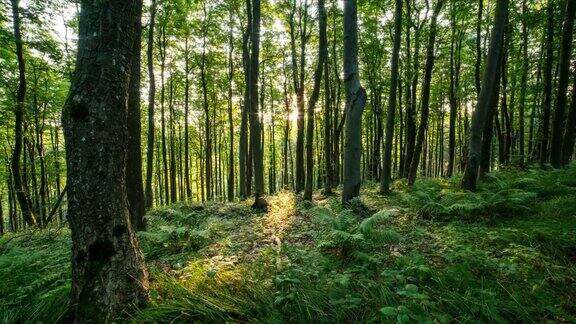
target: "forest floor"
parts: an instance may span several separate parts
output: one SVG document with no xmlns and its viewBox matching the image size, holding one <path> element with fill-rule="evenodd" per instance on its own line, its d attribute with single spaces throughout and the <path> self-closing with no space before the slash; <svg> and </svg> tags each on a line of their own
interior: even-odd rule
<svg viewBox="0 0 576 324">
<path fill-rule="evenodd" d="M 306 203 L 287 190 L 269 197 L 270 208 L 266 213 L 254 213 L 247 203 L 211 203 L 203 206 L 182 204 L 155 210 L 147 215 L 148 231 L 139 233 L 140 243 L 145 255 L 151 278 L 151 302 L 147 309 L 127 309 L 126 318 L 134 322 L 396 322 L 576 322 L 576 163 L 567 169 L 558 171 L 510 170 L 489 174 L 483 181 L 477 194 L 458 190 L 458 179 L 422 179 L 412 189 L 400 181 L 395 183 L 395 194 L 385 197 L 379 195 L 377 184 L 365 184 L 360 199 L 343 208 L 337 196 L 316 195 L 313 203 Z M 54 322 L 65 313 L 70 284 L 70 240 L 68 230 L 55 228 L 0 236 L 0 322 Z"/>
</svg>

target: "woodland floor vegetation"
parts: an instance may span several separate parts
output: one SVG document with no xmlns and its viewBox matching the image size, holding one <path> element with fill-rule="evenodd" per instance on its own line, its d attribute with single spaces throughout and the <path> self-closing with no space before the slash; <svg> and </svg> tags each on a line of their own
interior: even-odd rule
<svg viewBox="0 0 576 324">
<path fill-rule="evenodd" d="M 394 182 L 394 194 L 381 197 L 377 183 L 363 185 L 360 197 L 343 206 L 337 195 L 326 197 L 316 192 L 312 203 L 303 200 L 288 190 L 268 197 L 268 212 L 254 212 L 248 203 L 177 204 L 156 209 L 146 214 L 147 230 L 138 234 L 150 274 L 151 298 L 148 308 L 132 308 L 123 315 L 132 322 L 316 322 L 437 322 L 576 321 L 576 163 L 568 168 L 554 171 L 511 168 L 485 175 L 476 193 L 459 190 L 460 178 L 438 179 L 422 178 L 411 188 L 403 181 Z M 0 241 L 0 323 L 55 322 L 65 314 L 70 290 L 70 231 L 62 226 L 5 234 Z"/>
</svg>

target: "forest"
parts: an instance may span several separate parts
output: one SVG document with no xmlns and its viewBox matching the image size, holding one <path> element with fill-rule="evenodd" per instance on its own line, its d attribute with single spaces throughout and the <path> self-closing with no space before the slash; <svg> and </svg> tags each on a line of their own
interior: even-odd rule
<svg viewBox="0 0 576 324">
<path fill-rule="evenodd" d="M 473 323 L 576 322 L 576 56 L 573 52 L 575 0 L 0 0 L 0 323 L 254 323 Z"/>
</svg>

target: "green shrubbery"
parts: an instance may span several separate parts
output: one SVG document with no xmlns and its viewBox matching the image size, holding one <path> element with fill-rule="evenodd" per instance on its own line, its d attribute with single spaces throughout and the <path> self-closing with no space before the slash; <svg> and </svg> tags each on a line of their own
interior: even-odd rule
<svg viewBox="0 0 576 324">
<path fill-rule="evenodd" d="M 68 231 L 43 230 L 45 231 L 32 231 L 7 235 L 0 238 L 0 323 L 52 323 L 60 319 L 66 311 L 70 288 L 70 241 Z"/>
<path fill-rule="evenodd" d="M 397 190 L 392 196 L 380 197 L 376 185 L 366 185 L 361 198 L 344 207 L 335 196 L 313 203 L 302 203 L 293 193 L 283 192 L 271 198 L 269 213 L 253 213 L 246 204 L 177 205 L 152 211 L 147 217 L 148 230 L 138 234 L 151 274 L 151 301 L 146 309 L 127 309 L 126 317 L 134 322 L 265 322 L 269 323 L 346 322 L 388 322 L 407 323 L 576 321 L 576 290 L 573 285 L 576 274 L 576 166 L 555 171 L 530 170 L 523 172 L 511 169 L 486 175 L 475 194 L 458 189 L 459 179 L 422 179 L 411 189 L 399 180 L 394 185 Z M 0 237 L 0 322 L 54 322 L 65 313 L 70 281 L 68 232 L 51 230 L 21 233 Z"/>
</svg>

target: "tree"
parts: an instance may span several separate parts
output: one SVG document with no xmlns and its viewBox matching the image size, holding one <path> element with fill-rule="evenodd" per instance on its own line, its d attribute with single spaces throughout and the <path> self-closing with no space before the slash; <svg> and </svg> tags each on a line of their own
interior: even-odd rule
<svg viewBox="0 0 576 324">
<path fill-rule="evenodd" d="M 360 82 L 358 64 L 358 29 L 357 6 L 357 0 L 348 0 L 344 2 L 344 58 L 343 62 L 346 97 L 346 119 L 344 163 L 344 175 L 342 197 L 342 201 L 346 203 L 359 195 L 361 180 L 360 168 L 361 146 L 361 126 L 362 116 L 366 101 L 366 93 Z"/>
<path fill-rule="evenodd" d="M 388 100 L 388 106 L 386 128 L 386 134 L 384 152 L 383 172 L 382 172 L 380 192 L 384 193 L 389 193 L 390 189 L 392 161 L 392 141 L 393 143 L 396 104 L 398 85 L 399 63 L 399 57 L 402 27 L 402 0 L 396 0 L 396 4 L 394 24 L 394 43 L 392 51 L 391 68 L 390 94 Z"/>
<path fill-rule="evenodd" d="M 262 133 L 261 118 L 259 113 L 258 90 L 259 63 L 260 45 L 260 12 L 261 14 L 260 0 L 252 0 L 252 18 L 251 45 L 250 68 L 250 80 L 249 84 L 250 90 L 250 141 L 254 167 L 254 195 L 255 201 L 252 207 L 255 209 L 266 209 L 267 203 L 263 196 L 264 194 L 264 171 L 262 145 Z"/>
<path fill-rule="evenodd" d="M 153 205 L 153 194 L 152 187 L 153 167 L 154 153 L 155 131 L 154 117 L 155 115 L 155 95 L 156 89 L 155 85 L 154 64 L 153 60 L 154 38 L 155 19 L 156 11 L 156 0 L 152 0 L 150 7 L 150 19 L 148 28 L 147 59 L 147 64 L 149 80 L 148 101 L 148 127 L 147 144 L 146 177 L 145 192 L 146 208 L 150 209 Z"/>
<path fill-rule="evenodd" d="M 421 110 L 421 119 L 418 131 L 416 144 L 408 175 L 408 182 L 410 185 L 414 184 L 422 150 L 422 146 L 424 142 L 425 133 L 428 127 L 429 107 L 430 90 L 432 74 L 435 59 L 434 52 L 434 47 L 437 29 L 437 18 L 443 5 L 444 0 L 438 0 L 434 10 L 430 27 L 430 32 L 426 55 L 425 71 L 422 89 Z"/>
<path fill-rule="evenodd" d="M 72 282 L 70 308 L 70 319 L 75 322 L 98 321 L 111 321 L 121 315 L 121 311 L 129 304 L 142 304 L 146 302 L 148 286 L 147 274 L 130 219 L 126 183 L 126 169 L 128 138 L 128 111 L 129 85 L 133 59 L 137 52 L 135 48 L 137 34 L 136 25 L 140 20 L 139 16 L 141 1 L 105 2 L 81 1 L 81 7 L 78 58 L 68 97 L 62 113 L 66 142 L 66 155 L 68 178 L 68 217 L 72 239 Z"/>
<path fill-rule="evenodd" d="M 502 49 L 504 33 L 507 19 L 509 0 L 498 0 L 496 6 L 494 22 L 491 33 L 490 46 L 487 58 L 478 102 L 472 118 L 472 125 L 470 131 L 470 140 L 468 157 L 462 182 L 462 188 L 469 190 L 475 191 L 478 174 L 478 170 L 481 156 L 482 134 L 487 118 L 491 118 L 490 111 L 490 106 L 496 88 L 500 56 Z"/>
<path fill-rule="evenodd" d="M 545 64 L 543 72 L 544 80 L 544 100 L 542 108 L 543 109 L 542 116 L 542 124 L 540 148 L 540 156 L 539 160 L 541 165 L 544 165 L 549 159 L 549 151 L 548 149 L 549 145 L 550 119 L 552 100 L 552 87 L 553 79 L 552 75 L 553 57 L 553 50 L 554 46 L 553 42 L 554 34 L 554 1 L 549 0 L 547 8 L 547 18 L 546 41 L 546 55 Z"/>
<path fill-rule="evenodd" d="M 141 133 L 140 91 L 141 67 L 140 61 L 141 57 L 141 41 L 142 27 L 140 19 L 135 20 L 135 34 L 133 44 L 134 53 L 132 56 L 132 65 L 130 68 L 131 73 L 129 81 L 128 112 L 127 118 L 128 138 L 128 147 L 126 171 L 126 183 L 128 200 L 132 226 L 136 230 L 143 230 L 145 226 L 144 222 L 145 206 L 144 190 L 142 179 Z M 142 17 L 142 6 L 138 4 L 136 15 Z"/>
<path fill-rule="evenodd" d="M 22 179 L 20 163 L 23 145 L 23 128 L 25 108 L 25 101 L 27 85 L 26 82 L 26 72 L 22 38 L 21 33 L 19 0 L 11 0 L 13 19 L 13 29 L 16 46 L 16 52 L 18 64 L 19 80 L 16 98 L 15 117 L 14 148 L 11 160 L 11 168 L 16 196 L 21 209 L 24 221 L 30 226 L 36 225 L 36 218 L 32 210 L 30 199 L 26 186 L 26 182 Z"/>
<path fill-rule="evenodd" d="M 555 113 L 553 121 L 550 156 L 550 160 L 552 165 L 557 168 L 562 165 L 562 143 L 566 120 L 566 115 L 567 91 L 570 73 L 569 69 L 572 50 L 574 19 L 576 8 L 576 0 L 567 0 L 563 24 L 560 48 L 559 67 L 559 73 L 555 106 Z"/>
<path fill-rule="evenodd" d="M 312 201 L 313 173 L 314 159 L 313 155 L 314 127 L 314 115 L 315 107 L 319 97 L 321 81 L 328 55 L 327 47 L 326 24 L 327 19 L 324 0 L 318 0 L 319 26 L 319 55 L 318 64 L 314 76 L 314 84 L 313 89 L 308 106 L 306 144 L 306 179 L 304 195 L 304 199 Z"/>
</svg>

